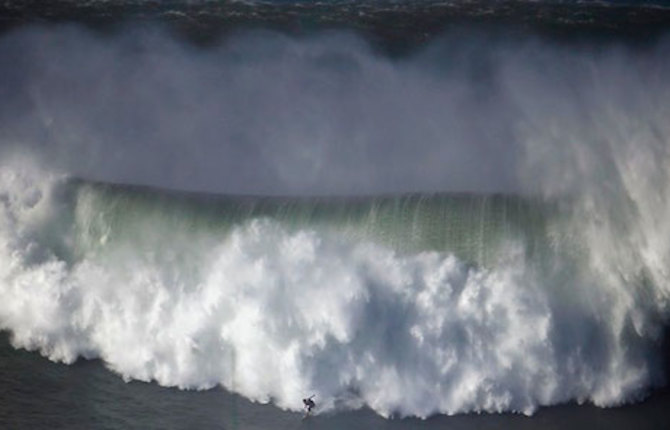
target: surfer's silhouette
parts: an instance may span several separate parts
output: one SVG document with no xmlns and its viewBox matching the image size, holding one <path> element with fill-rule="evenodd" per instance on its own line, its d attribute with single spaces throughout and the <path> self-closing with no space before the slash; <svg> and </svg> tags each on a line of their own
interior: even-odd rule
<svg viewBox="0 0 670 430">
<path fill-rule="evenodd" d="M 316 405 L 314 401 L 312 399 L 316 396 L 314 395 L 313 395 L 308 398 L 306 398 L 302 399 L 304 406 L 306 410 L 306 415 L 309 415 Z"/>
</svg>

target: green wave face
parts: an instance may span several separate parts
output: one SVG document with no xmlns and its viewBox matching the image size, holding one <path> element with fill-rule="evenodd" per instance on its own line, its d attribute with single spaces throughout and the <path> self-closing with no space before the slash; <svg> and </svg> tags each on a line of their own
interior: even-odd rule
<svg viewBox="0 0 670 430">
<path fill-rule="evenodd" d="M 76 185 L 75 198 L 77 253 L 101 252 L 115 244 L 126 243 L 147 250 L 160 249 L 166 244 L 176 249 L 195 241 L 213 244 L 226 238 L 231 229 L 255 219 L 266 218 L 278 222 L 290 231 L 309 229 L 339 235 L 353 241 L 368 241 L 389 247 L 400 253 L 413 253 L 425 251 L 452 253 L 461 259 L 476 265 L 492 266 L 500 259 L 504 244 L 509 241 L 522 243 L 527 260 L 535 260 L 548 250 L 548 222 L 556 216 L 556 206 L 535 199 L 501 195 L 453 194 L 414 194 L 394 196 L 346 197 L 256 197 L 189 194 L 126 186 L 81 183 Z"/>
</svg>

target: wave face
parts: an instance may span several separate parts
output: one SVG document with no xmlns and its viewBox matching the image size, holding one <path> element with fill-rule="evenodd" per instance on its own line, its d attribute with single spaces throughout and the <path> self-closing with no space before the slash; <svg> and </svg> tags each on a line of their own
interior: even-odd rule
<svg viewBox="0 0 670 430">
<path fill-rule="evenodd" d="M 368 406 L 384 416 L 485 411 L 533 411 L 539 406 L 575 400 L 610 406 L 633 400 L 663 380 L 662 367 L 656 351 L 668 306 L 667 243 L 656 231 L 669 219 L 644 211 L 623 220 L 602 218 L 608 214 L 574 211 L 574 206 L 504 196 L 442 195 L 308 199 L 236 197 L 187 194 L 69 180 L 45 174 L 20 162 L 2 170 L 0 189 L 0 290 L 0 326 L 11 331 L 13 346 L 38 351 L 53 360 L 71 363 L 79 357 L 99 358 L 126 379 L 153 380 L 162 385 L 202 389 L 220 385 L 249 398 L 295 410 L 303 393 L 315 393 L 323 409 Z M 654 229 L 647 231 L 638 224 L 650 220 Z"/>
</svg>

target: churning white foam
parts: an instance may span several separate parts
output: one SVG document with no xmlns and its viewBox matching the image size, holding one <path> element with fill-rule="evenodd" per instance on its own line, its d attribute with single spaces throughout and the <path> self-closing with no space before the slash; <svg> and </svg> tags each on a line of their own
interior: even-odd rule
<svg viewBox="0 0 670 430">
<path fill-rule="evenodd" d="M 158 241 L 154 250 L 123 240 L 100 243 L 111 251 L 76 254 L 69 260 L 53 250 L 55 241 L 76 248 L 73 230 L 52 231 L 65 211 L 66 200 L 56 192 L 60 180 L 35 170 L 4 166 L 0 174 L 0 328 L 11 331 L 13 346 L 39 351 L 53 360 L 71 363 L 79 357 L 99 358 L 125 379 L 153 380 L 162 385 L 201 389 L 220 385 L 256 401 L 272 401 L 281 408 L 298 409 L 303 396 L 315 393 L 323 410 L 366 405 L 384 416 L 450 414 L 477 411 L 518 411 L 531 414 L 538 406 L 574 400 L 608 406 L 631 400 L 658 381 L 659 367 L 652 357 L 653 337 L 631 329 L 626 323 L 636 306 L 632 297 L 593 277 L 575 274 L 570 286 L 559 283 L 567 278 L 543 274 L 530 265 L 519 245 L 511 242 L 493 268 L 471 266 L 448 254 L 433 252 L 401 254 L 377 244 L 346 239 L 326 230 L 290 229 L 268 218 L 248 220 L 215 240 L 173 241 L 174 236 L 154 234 Z M 73 200 L 74 225 L 89 225 L 92 218 L 105 216 L 87 208 L 82 198 Z"/>
</svg>

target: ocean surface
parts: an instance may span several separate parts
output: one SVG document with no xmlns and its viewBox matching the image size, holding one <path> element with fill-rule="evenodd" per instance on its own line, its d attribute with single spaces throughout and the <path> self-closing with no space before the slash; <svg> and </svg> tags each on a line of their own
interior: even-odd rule
<svg viewBox="0 0 670 430">
<path fill-rule="evenodd" d="M 8 0 L 0 3 L 0 428 L 274 429 L 301 428 L 661 429 L 668 422 L 670 354 L 670 3 L 663 1 L 279 1 L 62 0 L 42 2 Z M 301 399 L 315 394 L 317 412 L 303 421 Z"/>
<path fill-rule="evenodd" d="M 305 428 L 312 429 L 430 429 L 447 428 L 459 430 L 476 429 L 563 429 L 567 427 L 582 429 L 592 428 L 619 429 L 663 429 L 667 422 L 667 409 L 670 399 L 668 393 L 658 393 L 642 403 L 614 408 L 603 409 L 588 405 L 562 405 L 540 410 L 531 417 L 515 414 L 473 414 L 449 416 L 435 416 L 425 420 L 414 418 L 384 419 L 368 409 L 361 409 L 316 415 L 303 421 L 301 413 L 282 411 L 270 405 L 254 403 L 218 388 L 202 391 L 186 391 L 162 387 L 156 384 L 133 381 L 126 382 L 105 368 L 102 362 L 81 360 L 72 365 L 53 363 L 35 353 L 12 349 L 7 338 L 3 336 L 0 354 L 2 361 L 0 418 L 6 428 L 82 429 L 91 428 L 118 429 L 287 429 Z"/>
</svg>

